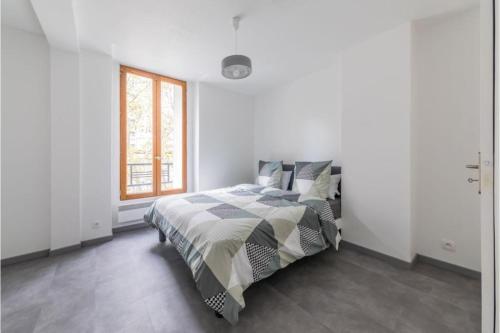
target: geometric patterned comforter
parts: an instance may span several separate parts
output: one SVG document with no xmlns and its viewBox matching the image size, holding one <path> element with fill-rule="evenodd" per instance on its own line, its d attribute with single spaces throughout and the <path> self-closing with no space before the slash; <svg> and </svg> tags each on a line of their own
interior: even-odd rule
<svg viewBox="0 0 500 333">
<path fill-rule="evenodd" d="M 256 185 L 244 184 L 237 186 L 209 191 L 160 198 L 149 208 L 144 217 L 145 221 L 156 228 L 162 230 L 181 255 L 190 268 L 197 286 L 206 304 L 219 313 L 232 324 L 237 323 L 239 313 L 245 306 L 243 292 L 252 284 L 271 275 L 278 270 L 303 257 L 315 254 L 327 248 L 332 244 L 337 248 L 340 239 L 330 206 L 327 201 L 319 198 L 302 196 L 297 193 Z"/>
</svg>

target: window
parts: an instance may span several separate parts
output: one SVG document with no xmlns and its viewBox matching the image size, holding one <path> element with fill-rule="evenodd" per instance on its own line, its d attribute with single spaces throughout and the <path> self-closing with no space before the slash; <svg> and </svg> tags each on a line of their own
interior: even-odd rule
<svg viewBox="0 0 500 333">
<path fill-rule="evenodd" d="M 128 67 L 120 66 L 120 130 L 121 134 L 120 167 L 120 199 L 124 200 L 186 192 L 186 82 Z"/>
</svg>

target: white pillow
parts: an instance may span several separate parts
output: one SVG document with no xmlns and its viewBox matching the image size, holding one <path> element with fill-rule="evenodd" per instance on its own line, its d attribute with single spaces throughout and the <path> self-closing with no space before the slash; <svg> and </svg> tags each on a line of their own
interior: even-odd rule
<svg viewBox="0 0 500 333">
<path fill-rule="evenodd" d="M 335 175 L 331 175 L 330 181 L 329 194 L 329 198 L 335 199 L 335 195 L 340 195 L 340 193 L 338 189 L 339 188 L 339 184 L 341 179 L 341 175 L 339 174 Z"/>
<path fill-rule="evenodd" d="M 282 175 L 281 184 L 281 189 L 287 191 L 289 186 L 292 173 L 292 171 L 283 171 Z"/>
</svg>

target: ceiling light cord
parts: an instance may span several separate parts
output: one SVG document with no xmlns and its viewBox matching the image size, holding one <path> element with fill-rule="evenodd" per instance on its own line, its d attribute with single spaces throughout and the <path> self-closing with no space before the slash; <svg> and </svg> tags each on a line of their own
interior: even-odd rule
<svg viewBox="0 0 500 333">
<path fill-rule="evenodd" d="M 237 37 L 237 31 L 235 31 L 234 34 L 234 54 L 237 54 L 237 46 L 238 48 L 237 40 L 238 42 Z"/>
<path fill-rule="evenodd" d="M 239 26 L 240 17 L 238 16 L 234 16 L 236 17 L 233 17 L 234 38 L 234 54 L 239 54 L 237 53 L 238 45 L 238 41 L 237 37 Z"/>
</svg>

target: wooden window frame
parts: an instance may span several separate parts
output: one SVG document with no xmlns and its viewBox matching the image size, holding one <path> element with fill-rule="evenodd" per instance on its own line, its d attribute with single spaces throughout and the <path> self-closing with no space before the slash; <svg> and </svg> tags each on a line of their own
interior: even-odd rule
<svg viewBox="0 0 500 333">
<path fill-rule="evenodd" d="M 187 86 L 185 81 L 180 80 L 123 65 L 120 68 L 120 200 L 128 200 L 182 193 L 187 192 Z M 126 75 L 129 73 L 145 77 L 151 78 L 153 82 L 152 92 L 153 98 L 153 131 L 152 136 L 153 148 L 152 183 L 152 192 L 145 193 L 127 194 L 127 113 L 126 92 L 127 86 Z M 174 189 L 163 191 L 161 189 L 161 151 L 161 81 L 171 83 L 182 87 L 182 165 L 182 188 Z"/>
</svg>

